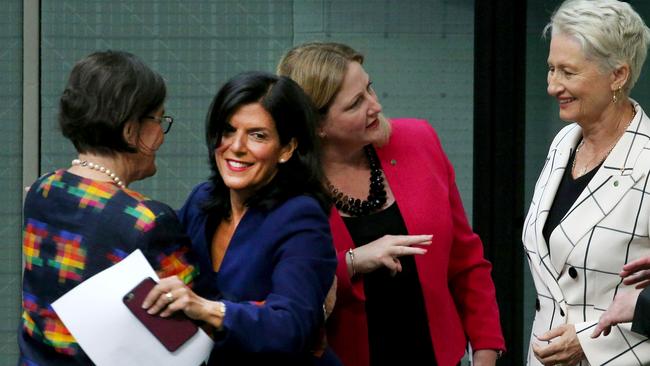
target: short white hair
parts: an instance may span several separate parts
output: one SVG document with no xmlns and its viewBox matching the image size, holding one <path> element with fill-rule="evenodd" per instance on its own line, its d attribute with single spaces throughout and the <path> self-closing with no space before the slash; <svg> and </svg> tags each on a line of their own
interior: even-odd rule
<svg viewBox="0 0 650 366">
<path fill-rule="evenodd" d="M 630 76 L 623 88 L 627 95 L 637 81 L 646 58 L 648 45 L 650 41 L 650 31 L 638 13 L 626 2 L 615 0 L 565 0 L 551 17 L 550 21 L 543 30 L 543 34 L 547 35 L 550 31 L 551 35 L 562 34 L 576 39 L 580 44 L 587 58 L 598 63 L 603 71 L 611 71 L 625 63 L 630 66 Z"/>
</svg>

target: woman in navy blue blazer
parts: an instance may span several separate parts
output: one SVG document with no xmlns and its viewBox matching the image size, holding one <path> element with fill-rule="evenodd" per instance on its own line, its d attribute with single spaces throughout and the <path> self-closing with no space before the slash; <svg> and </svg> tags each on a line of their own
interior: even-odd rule
<svg viewBox="0 0 650 366">
<path fill-rule="evenodd" d="M 206 121 L 206 136 L 212 170 L 211 180 L 195 187 L 178 215 L 192 240 L 194 252 L 200 260 L 201 274 L 191 290 L 175 278 L 161 281 L 152 291 L 143 304 L 150 312 L 168 316 L 179 309 L 210 326 L 216 343 L 208 364 L 251 364 L 255 362 L 286 365 L 337 364 L 336 357 L 329 352 L 315 352 L 324 320 L 323 303 L 332 284 L 337 263 L 328 223 L 329 201 L 323 187 L 316 135 L 316 116 L 310 101 L 291 79 L 270 74 L 257 72 L 241 74 L 227 82 L 214 98 Z"/>
</svg>

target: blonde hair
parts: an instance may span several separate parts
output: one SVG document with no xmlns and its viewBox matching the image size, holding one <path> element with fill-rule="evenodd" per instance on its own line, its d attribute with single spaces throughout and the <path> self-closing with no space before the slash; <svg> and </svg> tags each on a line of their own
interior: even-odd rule
<svg viewBox="0 0 650 366">
<path fill-rule="evenodd" d="M 277 74 L 289 77 L 299 84 L 310 98 L 318 110 L 322 118 L 326 115 L 341 87 L 350 62 L 357 62 L 362 65 L 365 57 L 360 53 L 345 44 L 329 42 L 310 42 L 295 47 L 288 51 L 282 58 L 277 67 Z M 381 112 L 378 117 L 383 137 L 375 144 L 380 147 L 387 142 L 391 133 L 391 124 Z"/>
<path fill-rule="evenodd" d="M 597 1 L 579 0 L 566 0 L 553 14 L 550 21 L 543 30 L 543 34 L 561 34 L 572 37 L 580 43 L 587 58 L 597 62 L 603 71 L 611 71 L 626 62 L 630 67 L 630 76 L 623 88 L 627 95 L 637 81 L 646 58 L 648 44 L 650 40 L 650 31 L 638 13 L 627 3 L 616 0 L 601 0 Z"/>
</svg>

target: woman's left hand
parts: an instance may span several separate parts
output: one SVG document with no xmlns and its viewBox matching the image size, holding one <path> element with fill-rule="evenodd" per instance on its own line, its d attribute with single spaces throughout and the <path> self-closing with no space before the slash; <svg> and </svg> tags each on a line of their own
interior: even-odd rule
<svg viewBox="0 0 650 366">
<path fill-rule="evenodd" d="M 496 351 L 488 349 L 484 349 L 482 350 L 478 350 L 473 353 L 473 359 L 472 366 L 495 366 L 496 362 L 498 356 Z"/>
<path fill-rule="evenodd" d="M 597 325 L 592 333 L 591 338 L 597 338 L 602 332 L 606 336 L 610 333 L 611 327 L 621 323 L 633 321 L 636 303 L 642 290 L 640 289 L 630 291 L 620 292 L 615 296 L 614 300 L 607 310 L 601 316 Z"/>
<path fill-rule="evenodd" d="M 543 365 L 548 366 L 562 365 L 563 366 L 572 366 L 577 365 L 580 361 L 584 359 L 584 353 L 580 344 L 573 324 L 564 324 L 549 331 L 536 338 L 541 341 L 552 341 L 549 345 L 542 345 L 533 343 L 532 348 L 535 356 Z"/>
<path fill-rule="evenodd" d="M 143 308 L 148 309 L 148 314 L 155 314 L 160 313 L 160 317 L 167 317 L 177 311 L 182 311 L 189 317 L 196 320 L 206 320 L 208 310 L 210 309 L 209 305 L 209 301 L 197 295 L 176 276 L 172 276 L 160 280 L 158 284 L 154 286 L 145 299 L 142 305 Z"/>
</svg>

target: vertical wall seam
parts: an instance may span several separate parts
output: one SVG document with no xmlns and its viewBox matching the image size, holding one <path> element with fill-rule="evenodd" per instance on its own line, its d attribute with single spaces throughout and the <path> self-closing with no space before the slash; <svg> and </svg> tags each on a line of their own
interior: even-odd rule
<svg viewBox="0 0 650 366">
<path fill-rule="evenodd" d="M 40 146 L 40 74 L 40 0 L 24 0 L 23 5 L 23 97 L 22 110 L 23 114 L 22 143 L 22 179 L 23 187 L 29 186 L 39 176 Z M 23 200 L 26 193 L 23 189 Z"/>
</svg>

